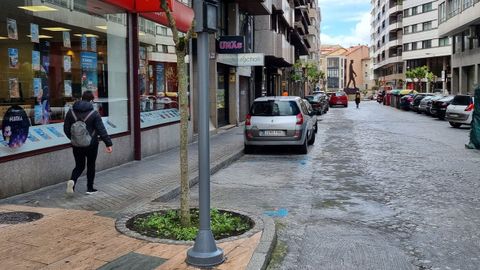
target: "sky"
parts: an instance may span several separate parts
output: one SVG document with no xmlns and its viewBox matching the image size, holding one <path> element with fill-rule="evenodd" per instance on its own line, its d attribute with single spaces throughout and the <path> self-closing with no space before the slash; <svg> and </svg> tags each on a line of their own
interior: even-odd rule
<svg viewBox="0 0 480 270">
<path fill-rule="evenodd" d="M 328 44 L 330 45 L 339 44 L 347 48 L 354 45 L 368 45 L 370 41 L 370 0 L 319 0 L 319 4 L 321 9 L 321 14 L 322 18 L 321 25 L 321 44 Z"/>
</svg>

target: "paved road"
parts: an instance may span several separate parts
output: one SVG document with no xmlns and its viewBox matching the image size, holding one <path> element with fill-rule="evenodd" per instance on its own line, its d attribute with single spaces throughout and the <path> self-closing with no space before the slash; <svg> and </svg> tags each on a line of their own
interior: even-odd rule
<svg viewBox="0 0 480 270">
<path fill-rule="evenodd" d="M 480 151 L 466 150 L 463 145 L 468 142 L 468 129 L 453 129 L 446 122 L 410 112 L 404 112 L 372 102 L 361 102 L 361 108 L 334 108 L 320 120 L 316 142 L 307 155 L 297 155 L 287 149 L 261 149 L 254 154 L 245 156 L 227 168 L 212 176 L 212 206 L 244 209 L 256 213 L 283 208 L 289 211 L 287 216 L 274 218 L 278 224 L 280 245 L 287 248 L 286 254 L 279 263 L 275 259 L 273 269 L 480 269 Z M 197 192 L 196 187 L 192 192 L 195 201 Z"/>
</svg>

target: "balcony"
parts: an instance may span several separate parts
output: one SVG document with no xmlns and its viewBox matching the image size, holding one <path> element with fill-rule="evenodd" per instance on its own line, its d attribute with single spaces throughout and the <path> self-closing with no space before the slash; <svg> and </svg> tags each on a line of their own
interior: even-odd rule
<svg viewBox="0 0 480 270">
<path fill-rule="evenodd" d="M 307 34 L 307 33 L 306 29 L 301 21 L 296 21 L 294 25 L 295 25 L 295 27 L 298 31 L 301 34 L 299 35 L 303 35 Z"/>
<path fill-rule="evenodd" d="M 273 5 L 273 9 L 275 9 L 271 11 L 282 15 L 282 17 L 287 25 L 291 27 L 293 27 L 294 23 L 294 9 L 291 8 L 289 2 L 286 0 L 272 0 Z M 245 1 L 243 2 L 247 2 L 249 1 Z"/>
<path fill-rule="evenodd" d="M 236 0 L 234 1 L 238 3 L 240 9 L 241 9 L 247 12 L 251 15 L 268 15 L 272 13 L 272 0 L 251 0 L 247 1 L 241 0 Z"/>
<path fill-rule="evenodd" d="M 260 53 L 264 53 L 268 57 L 272 57 L 277 58 L 277 62 L 285 62 L 289 65 L 293 64 L 294 60 L 294 47 L 287 41 L 286 37 L 282 34 L 277 33 L 271 30 L 259 30 L 254 32 L 257 37 L 255 40 L 255 52 Z"/>
<path fill-rule="evenodd" d="M 390 40 L 387 44 L 387 48 L 389 48 L 401 46 L 403 45 L 402 42 L 402 38 L 396 38 L 398 39 Z"/>
<path fill-rule="evenodd" d="M 395 5 L 388 9 L 388 14 L 391 15 L 397 13 L 403 13 L 403 6 L 402 4 L 398 4 L 396 5 Z"/>
<path fill-rule="evenodd" d="M 402 21 L 398 21 L 394 22 L 390 23 L 391 24 L 387 27 L 387 31 L 390 32 L 394 31 L 403 30 L 403 25 Z"/>
<path fill-rule="evenodd" d="M 447 5 L 443 14 L 439 14 L 439 23 L 438 30 L 441 37 L 450 36 L 467 29 L 468 25 L 473 24 L 478 21 L 479 16 L 480 12 L 480 0 L 474 0 L 472 5 L 461 5 L 456 8 Z"/>
</svg>

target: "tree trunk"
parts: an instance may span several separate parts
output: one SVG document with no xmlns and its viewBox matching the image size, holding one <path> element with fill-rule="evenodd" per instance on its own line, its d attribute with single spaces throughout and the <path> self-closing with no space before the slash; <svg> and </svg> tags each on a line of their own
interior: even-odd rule
<svg viewBox="0 0 480 270">
<path fill-rule="evenodd" d="M 177 51 L 177 69 L 179 86 L 178 86 L 180 114 L 180 165 L 181 187 L 181 200 L 180 198 L 181 221 L 182 227 L 190 226 L 190 216 L 189 193 L 188 160 L 188 111 L 187 76 L 185 61 L 185 51 Z"/>
</svg>

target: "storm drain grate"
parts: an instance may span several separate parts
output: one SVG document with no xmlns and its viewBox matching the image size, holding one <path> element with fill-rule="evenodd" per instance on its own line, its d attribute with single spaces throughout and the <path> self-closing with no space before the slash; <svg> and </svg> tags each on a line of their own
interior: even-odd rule
<svg viewBox="0 0 480 270">
<path fill-rule="evenodd" d="M 0 213 L 0 224 L 15 224 L 31 222 L 42 218 L 43 216 L 42 214 L 34 212 L 27 212 L 19 211 L 17 212 L 12 212 Z"/>
</svg>

